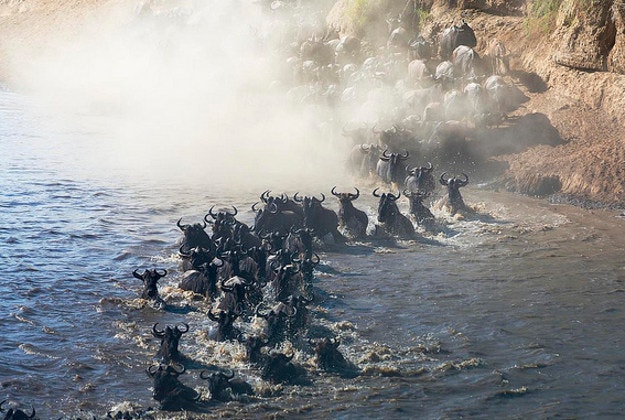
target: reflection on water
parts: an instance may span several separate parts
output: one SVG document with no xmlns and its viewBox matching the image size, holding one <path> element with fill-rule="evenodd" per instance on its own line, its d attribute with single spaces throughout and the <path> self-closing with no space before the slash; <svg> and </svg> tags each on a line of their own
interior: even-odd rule
<svg viewBox="0 0 625 420">
<path fill-rule="evenodd" d="M 0 325 L 4 334 L 0 346 L 2 399 L 7 398 L 25 408 L 33 404 L 42 418 L 105 412 L 113 407 L 154 407 L 145 370 L 158 348 L 149 331 L 154 323 L 188 322 L 192 327 L 181 343 L 181 351 L 201 365 L 231 366 L 263 395 L 251 402 L 212 406 L 208 416 L 271 416 L 404 418 L 409 414 L 425 418 L 466 416 L 503 417 L 608 417 L 624 411 L 623 334 L 624 221 L 613 213 L 547 205 L 543 201 L 473 189 L 466 190 L 465 201 L 475 206 L 482 218 L 452 218 L 439 211 L 440 229 L 419 242 L 368 241 L 320 250 L 322 264 L 316 273 L 313 328 L 329 330 L 341 339 L 341 351 L 362 369 L 364 375 L 352 380 L 316 372 L 311 353 L 294 344 L 296 360 L 310 370 L 312 387 L 277 387 L 260 380 L 258 371 L 246 363 L 242 346 L 235 343 L 216 343 L 207 336 L 212 324 L 206 315 L 207 306 L 175 288 L 181 276 L 175 243 L 180 236 L 175 220 L 199 221 L 212 205 L 237 205 L 242 221 L 251 222 L 253 215 L 249 210 L 261 191 L 241 189 L 215 189 L 209 181 L 186 184 L 117 181 L 64 164 L 64 156 L 75 156 L 74 145 L 97 138 L 94 133 L 73 133 L 61 139 L 42 134 L 45 118 L 37 119 L 22 98 L 3 91 L 0 97 L 0 225 L 3 280 L 0 284 Z M 160 293 L 177 311 L 158 311 L 138 299 L 141 284 L 130 274 L 135 268 L 165 268 L 170 272 L 160 285 Z M 355 203 L 373 216 L 377 203 L 365 194 Z M 206 387 L 193 371 L 184 380 L 206 393 Z M 374 187 L 361 179 L 356 185 L 364 192 Z"/>
</svg>

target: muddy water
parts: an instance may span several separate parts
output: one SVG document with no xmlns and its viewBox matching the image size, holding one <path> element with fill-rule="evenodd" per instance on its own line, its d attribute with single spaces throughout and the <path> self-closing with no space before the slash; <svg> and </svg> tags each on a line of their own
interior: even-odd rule
<svg viewBox="0 0 625 420">
<path fill-rule="evenodd" d="M 198 376 L 201 366 L 229 366 L 255 386 L 259 396 L 249 401 L 206 406 L 201 416 L 340 418 L 555 417 L 608 417 L 620 415 L 625 408 L 623 373 L 625 270 L 625 221 L 616 213 L 550 205 L 543 201 L 484 190 L 473 184 L 465 191 L 465 201 L 476 209 L 477 215 L 452 218 L 442 209 L 434 208 L 440 226 L 417 241 L 370 240 L 339 247 L 330 244 L 318 250 L 322 260 L 316 274 L 310 331 L 339 336 L 343 353 L 363 370 L 361 377 L 346 379 L 316 371 L 311 351 L 303 339 L 284 346 L 294 349 L 297 361 L 307 368 L 312 386 L 271 386 L 260 379 L 258 371 L 246 363 L 241 345 L 210 340 L 211 321 L 206 316 L 207 305 L 176 289 L 180 275 L 176 244 L 181 235 L 174 222 L 183 216 L 188 222 L 199 221 L 211 205 L 237 205 L 242 221 L 250 222 L 253 214 L 248 210 L 261 191 L 179 183 L 118 181 L 115 174 L 94 176 L 65 157 L 77 148 L 76 138 L 94 138 L 94 132 L 54 133 L 29 112 L 23 98 L 4 92 L 0 97 L 0 222 L 3 280 L 0 284 L 0 325 L 4 334 L 0 345 L 0 398 L 23 408 L 35 407 L 41 418 L 103 416 L 108 410 L 154 408 L 146 367 L 150 365 L 158 344 L 149 332 L 154 323 L 188 322 L 192 328 L 182 339 L 181 351 L 197 364 L 180 379 L 206 394 L 206 388 Z M 138 299 L 141 284 L 131 276 L 132 270 L 155 267 L 170 271 L 159 287 L 170 308 L 161 311 Z M 369 181 L 357 180 L 363 195 L 356 203 L 373 217 L 376 206 Z M 262 326 L 258 323 L 238 324 L 244 331 L 254 331 Z M 154 417 L 171 418 L 173 414 L 153 412 Z M 309 194 L 329 193 L 330 185 Z M 328 206 L 336 208 L 330 196 Z"/>
</svg>

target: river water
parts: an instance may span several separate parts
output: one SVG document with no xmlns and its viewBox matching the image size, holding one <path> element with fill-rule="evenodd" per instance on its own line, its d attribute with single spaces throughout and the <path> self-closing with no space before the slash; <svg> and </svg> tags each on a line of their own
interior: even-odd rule
<svg viewBox="0 0 625 420">
<path fill-rule="evenodd" d="M 3 333 L 0 356 L 0 398 L 25 409 L 34 406 L 41 418 L 104 416 L 108 410 L 154 408 L 147 369 L 159 343 L 149 334 L 153 323 L 189 322 L 191 329 L 182 339 L 180 351 L 200 363 L 228 366 L 252 383 L 260 395 L 250 401 L 212 405 L 203 416 L 338 418 L 475 418 L 618 417 L 625 409 L 623 302 L 625 294 L 625 221 L 618 212 L 549 205 L 546 201 L 485 190 L 472 183 L 464 192 L 466 202 L 475 208 L 478 215 L 454 219 L 441 209 L 434 209 L 441 228 L 420 240 L 394 243 L 372 240 L 337 247 L 330 244 L 317 250 L 323 260 L 316 273 L 311 328 L 324 329 L 341 338 L 341 351 L 363 371 L 353 380 L 315 371 L 312 353 L 296 348 L 296 360 L 308 369 L 311 386 L 272 386 L 260 380 L 258 371 L 245 362 L 241 345 L 234 343 L 217 344 L 206 336 L 213 323 L 206 317 L 206 306 L 175 288 L 181 276 L 175 243 L 181 238 L 175 220 L 199 221 L 212 205 L 237 205 L 242 221 L 252 221 L 251 205 L 262 190 L 204 182 L 190 183 L 136 178 L 118 168 L 94 173 L 81 155 L 99 149 L 84 145 L 99 142 L 97 119 L 86 118 L 83 130 L 59 131 L 22 96 L 5 91 L 0 94 L 0 251 L 4 275 L 0 287 L 0 324 Z M 170 305 L 168 312 L 154 308 L 139 299 L 141 286 L 131 273 L 134 269 L 165 268 L 170 272 L 160 283 L 160 293 Z M 373 217 L 376 205 L 370 181 L 355 180 L 363 193 L 356 203 Z M 200 390 L 205 389 L 195 369 L 180 378 Z M 337 209 L 328 185 L 304 193 L 329 196 L 327 206 Z M 172 418 L 172 413 L 154 413 L 155 417 Z"/>
</svg>

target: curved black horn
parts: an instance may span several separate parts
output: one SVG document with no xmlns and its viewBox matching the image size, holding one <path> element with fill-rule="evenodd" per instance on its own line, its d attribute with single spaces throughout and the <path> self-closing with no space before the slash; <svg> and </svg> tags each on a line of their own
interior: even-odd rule
<svg viewBox="0 0 625 420">
<path fill-rule="evenodd" d="M 405 160 L 408 159 L 409 155 L 409 151 L 407 150 L 406 149 L 405 154 L 400 154 L 399 157 L 401 160 Z"/>
<path fill-rule="evenodd" d="M 277 205 L 273 202 L 267 206 L 267 211 L 272 214 L 277 214 L 279 209 L 278 209 Z"/>
<path fill-rule="evenodd" d="M 160 368 L 160 365 L 152 364 L 154 365 L 151 365 L 146 369 L 149 375 L 149 376 L 153 377 Z M 0 404 L 1 406 L 1 402 Z"/>
<path fill-rule="evenodd" d="M 403 193 L 404 196 L 410 198 L 412 196 L 412 192 L 411 192 L 406 189 L 404 189 L 402 193 Z"/>
<path fill-rule="evenodd" d="M 165 277 L 167 274 L 168 273 L 166 269 L 155 269 L 155 273 L 157 274 L 161 277 Z"/>
<path fill-rule="evenodd" d="M 214 204 L 209 210 L 209 213 L 207 215 L 209 215 L 214 219 L 216 219 L 218 215 L 213 213 L 213 210 L 215 206 Z M 205 215 L 205 220 L 206 218 L 206 216 Z"/>
<path fill-rule="evenodd" d="M 389 158 L 391 157 L 388 154 L 388 148 L 384 148 L 386 149 L 382 152 L 382 156 L 388 159 Z"/>
<path fill-rule="evenodd" d="M 321 200 L 315 198 L 317 197 L 313 197 L 320 203 L 324 202 L 326 197 L 325 196 L 322 192 L 321 195 L 322 197 Z"/>
<path fill-rule="evenodd" d="M 355 195 L 350 193 L 347 195 L 353 200 L 354 200 L 358 198 L 360 194 L 360 193 L 357 187 L 354 187 L 355 191 L 356 189 L 356 193 Z"/>
<path fill-rule="evenodd" d="M 143 280 L 142 274 L 141 276 L 138 272 L 138 269 L 135 269 L 132 273 L 134 277 L 138 279 Z M 144 273 L 145 275 L 145 271 L 144 269 Z"/>
<path fill-rule="evenodd" d="M 182 230 L 183 230 L 189 225 L 182 225 L 181 222 L 182 218 L 181 218 L 176 222 L 178 223 L 176 223 L 178 227 Z"/>
<path fill-rule="evenodd" d="M 379 197 L 377 198 L 381 197 L 381 195 L 376 193 L 379 188 L 380 187 L 376 187 L 373 191 L 372 193 L 374 197 Z"/>
<path fill-rule="evenodd" d="M 152 332 L 155 337 L 162 338 L 164 335 L 165 330 L 161 330 L 157 329 L 157 325 L 159 324 L 158 322 L 153 325 Z"/>
<path fill-rule="evenodd" d="M 210 319 L 215 322 L 219 322 L 219 317 L 212 312 L 212 308 L 209 310 L 207 314 L 209 318 Z"/>
<path fill-rule="evenodd" d="M 258 210 L 255 208 L 258 203 L 259 205 L 259 202 L 255 202 L 252 206 L 251 209 L 256 213 Z"/>
<path fill-rule="evenodd" d="M 209 375 L 209 371 L 205 369 L 200 372 L 199 377 L 204 380 L 206 380 L 210 378 L 213 374 L 214 373 L 210 373 Z"/>
<path fill-rule="evenodd" d="M 260 308 L 262 305 L 262 303 L 261 303 L 256 307 L 255 314 L 255 315 L 266 319 L 268 315 L 269 314 L 265 314 L 261 313 Z"/>
<path fill-rule="evenodd" d="M 228 380 L 233 379 L 235 374 L 233 370 L 229 369 L 228 368 L 226 372 L 229 372 L 229 374 L 223 373 L 221 374 Z"/>
<path fill-rule="evenodd" d="M 462 175 L 463 175 L 465 179 L 461 181 L 461 182 L 463 186 L 468 184 L 469 178 L 467 174 L 466 173 L 462 173 Z"/>
<path fill-rule="evenodd" d="M 337 197 L 340 197 L 340 194 L 335 192 L 336 186 L 333 186 L 332 190 L 331 188 L 331 194 Z"/>
<path fill-rule="evenodd" d="M 168 366 L 172 371 L 179 375 L 185 372 L 186 370 L 185 366 L 181 364 L 172 364 Z M 180 369 L 176 369 L 177 366 L 181 368 Z"/>
<path fill-rule="evenodd" d="M 268 196 L 270 192 L 270 190 L 267 190 L 263 192 L 260 197 L 260 200 L 266 204 L 268 200 Z"/>
<path fill-rule="evenodd" d="M 314 253 L 313 256 L 316 257 L 316 262 L 311 256 L 310 261 L 315 265 L 319 264 L 320 260 L 320 258 L 317 253 Z"/>
<path fill-rule="evenodd" d="M 179 333 L 183 334 L 189 331 L 189 325 L 186 323 L 180 323 L 180 324 L 175 326 L 176 331 L 180 332 Z M 180 328 L 179 329 L 179 325 L 182 325 L 184 328 L 184 330 Z"/>
<path fill-rule="evenodd" d="M 296 192 L 293 197 L 293 200 L 296 202 L 300 203 L 304 200 L 298 196 L 298 192 Z"/>
<path fill-rule="evenodd" d="M 440 180 L 441 184 L 446 185 L 448 185 L 448 180 L 447 180 L 444 178 L 447 173 L 448 172 L 443 172 L 441 175 Z"/>
<path fill-rule="evenodd" d="M 433 170 L 433 166 L 431 162 L 428 162 L 428 168 L 426 168 L 426 169 L 428 173 L 432 171 Z"/>
<path fill-rule="evenodd" d="M 187 258 L 191 257 L 193 253 L 192 250 L 188 250 L 191 252 L 187 252 L 183 251 L 184 245 L 185 244 L 182 244 L 179 249 L 179 253 L 182 257 L 186 257 Z"/>
<path fill-rule="evenodd" d="M 238 210 L 237 210 L 236 206 L 233 205 L 232 208 L 233 206 L 234 213 L 225 212 L 228 214 L 233 217 L 237 215 L 238 214 Z"/>
</svg>

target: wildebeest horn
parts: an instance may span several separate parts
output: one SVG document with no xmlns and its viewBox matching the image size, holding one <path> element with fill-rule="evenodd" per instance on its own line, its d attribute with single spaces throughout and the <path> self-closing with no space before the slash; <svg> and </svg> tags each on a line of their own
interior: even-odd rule
<svg viewBox="0 0 625 420">
<path fill-rule="evenodd" d="M 286 314 L 290 317 L 291 317 L 295 316 L 297 313 L 297 308 L 295 306 L 291 306 L 291 312 Z"/>
<path fill-rule="evenodd" d="M 161 366 L 160 365 L 152 364 L 154 365 L 150 365 L 147 369 L 149 376 L 153 377 L 160 368 L 161 370 Z"/>
<path fill-rule="evenodd" d="M 210 375 L 208 370 L 205 369 L 201 371 L 199 376 L 200 376 L 201 379 L 205 380 L 209 379 L 212 375 L 212 372 Z"/>
<path fill-rule="evenodd" d="M 181 222 L 182 218 L 181 218 L 176 222 L 178 223 L 176 223 L 178 227 L 182 230 L 183 230 L 187 227 L 189 226 L 187 225 L 182 225 Z"/>
<path fill-rule="evenodd" d="M 175 329 L 179 332 L 183 334 L 189 331 L 189 325 L 186 323 L 182 323 L 180 324 L 175 326 Z M 179 325 L 182 325 L 184 328 L 184 330 L 180 328 L 179 329 Z"/>
<path fill-rule="evenodd" d="M 412 196 L 412 193 L 406 189 L 403 190 L 403 195 L 409 198 Z"/>
<path fill-rule="evenodd" d="M 398 129 L 397 125 L 395 124 L 393 124 L 392 129 L 393 129 L 393 133 L 397 133 Z"/>
<path fill-rule="evenodd" d="M 379 134 L 382 133 L 378 130 L 376 130 L 377 124 L 373 124 L 375 125 L 372 128 L 372 132 L 375 134 Z"/>
<path fill-rule="evenodd" d="M 448 180 L 447 180 L 444 178 L 447 173 L 448 172 L 444 172 L 441 174 L 440 181 L 443 185 L 448 185 Z"/>
<path fill-rule="evenodd" d="M 135 269 L 132 273 L 134 277 L 138 279 L 143 280 L 142 274 L 141 276 L 138 272 L 138 269 Z M 145 275 L 145 271 L 144 269 L 144 273 Z"/>
<path fill-rule="evenodd" d="M 292 351 L 290 356 L 287 356 L 285 353 L 284 356 L 286 357 L 287 361 L 291 361 L 295 355 L 294 351 L 293 353 Z"/>
<path fill-rule="evenodd" d="M 236 207 L 234 206 L 232 206 L 234 211 L 234 213 L 225 212 L 228 214 L 234 217 L 235 216 L 238 214 L 238 211 Z"/>
<path fill-rule="evenodd" d="M 337 197 L 341 196 L 340 195 L 340 194 L 335 192 L 336 186 L 334 186 L 331 190 L 331 194 Z"/>
<path fill-rule="evenodd" d="M 313 196 L 314 199 L 320 203 L 324 202 L 326 197 L 325 196 L 322 192 L 321 195 L 322 196 L 321 200 L 320 200 Z"/>
<path fill-rule="evenodd" d="M 388 154 L 388 148 L 384 148 L 386 149 L 382 152 L 382 156 L 386 158 L 387 158 L 391 157 Z"/>
<path fill-rule="evenodd" d="M 427 172 L 431 172 L 433 170 L 433 166 L 431 162 L 428 162 L 428 166 L 427 170 L 426 168 Z"/>
<path fill-rule="evenodd" d="M 231 292 L 234 291 L 234 287 L 226 286 L 225 285 L 225 279 L 221 279 L 220 285 L 222 290 L 227 292 Z"/>
<path fill-rule="evenodd" d="M 340 339 L 336 338 L 332 338 L 331 340 L 330 338 L 330 342 L 336 349 L 340 344 Z"/>
<path fill-rule="evenodd" d="M 228 370 L 225 372 L 229 372 L 229 374 L 223 373 L 223 372 L 221 373 L 225 378 L 229 380 L 233 378 L 234 378 L 234 371 L 230 369 L 226 369 Z"/>
<path fill-rule="evenodd" d="M 214 215 L 213 210 L 215 206 L 214 204 L 209 210 L 209 213 L 207 215 L 206 214 L 204 218 L 206 221 L 206 216 L 210 215 L 213 219 L 215 219 L 217 218 L 217 214 L 215 214 Z"/>
<path fill-rule="evenodd" d="M 355 191 L 356 189 L 356 193 L 355 195 L 350 193 L 348 193 L 348 196 L 353 200 L 357 199 L 359 197 L 360 193 L 358 189 L 359 188 L 354 187 Z"/>
<path fill-rule="evenodd" d="M 393 201 L 394 201 L 401 197 L 401 193 L 402 192 L 398 191 L 398 195 L 396 196 L 391 193 L 387 193 L 387 197 Z"/>
<path fill-rule="evenodd" d="M 285 204 L 288 203 L 289 199 L 287 194 L 282 193 L 280 197 L 280 199 L 284 205 Z"/>
<path fill-rule="evenodd" d="M 165 330 L 161 330 L 157 329 L 157 325 L 159 324 L 158 322 L 153 325 L 152 332 L 155 337 L 162 338 L 164 335 Z"/>
<path fill-rule="evenodd" d="M 208 316 L 212 321 L 219 322 L 219 317 L 213 313 L 212 308 L 210 308 L 207 314 Z"/>
<path fill-rule="evenodd" d="M 278 209 L 277 205 L 273 202 L 267 206 L 267 211 L 272 214 L 276 214 L 278 213 Z"/>
<path fill-rule="evenodd" d="M 301 203 L 303 199 L 299 197 L 298 196 L 298 192 L 296 192 L 293 197 L 293 200 L 297 202 Z"/>
<path fill-rule="evenodd" d="M 409 151 L 406 150 L 405 152 L 405 156 L 404 154 L 400 154 L 399 156 L 401 160 L 406 160 L 409 156 Z"/>
<path fill-rule="evenodd" d="M 173 364 L 168 366 L 171 370 L 173 372 L 179 375 L 185 372 L 186 370 L 185 366 L 181 364 L 177 364 L 175 365 Z M 176 369 L 176 366 L 180 367 L 180 369 Z"/>
<path fill-rule="evenodd" d="M 365 152 L 367 152 L 371 150 L 371 145 L 365 144 L 361 144 L 360 147 L 361 150 Z"/>
<path fill-rule="evenodd" d="M 319 258 L 318 254 L 314 253 L 313 256 L 316 257 L 316 262 L 311 256 L 310 261 L 315 265 L 319 264 L 320 260 L 320 256 Z"/>
<path fill-rule="evenodd" d="M 379 187 L 376 187 L 373 191 L 372 193 L 374 197 L 379 197 L 377 198 L 382 197 L 378 194 L 377 193 L 377 189 L 378 191 Z"/>
<path fill-rule="evenodd" d="M 188 250 L 191 252 L 187 252 L 183 251 L 184 245 L 185 244 L 182 244 L 179 249 L 179 253 L 182 257 L 186 257 L 187 258 L 191 257 L 193 253 L 192 250 Z"/>
<path fill-rule="evenodd" d="M 161 277 L 165 277 L 167 274 L 168 273 L 166 269 L 154 269 L 155 273 Z"/>
<path fill-rule="evenodd" d="M 270 190 L 267 190 L 263 192 L 260 197 L 260 200 L 266 204 L 268 200 L 268 195 L 270 192 Z"/>
<path fill-rule="evenodd" d="M 257 212 L 257 209 L 255 207 L 258 203 L 259 202 L 255 202 L 252 206 L 251 209 L 255 212 Z"/>
<path fill-rule="evenodd" d="M 255 313 L 258 316 L 262 318 L 267 318 L 268 314 L 265 314 L 261 313 L 260 308 L 262 304 L 261 302 L 256 308 Z"/>
<path fill-rule="evenodd" d="M 462 185 L 467 185 L 467 184 L 469 180 L 469 178 L 467 174 L 466 173 L 462 173 L 462 175 L 463 175 L 465 179 L 461 181 Z"/>
</svg>

